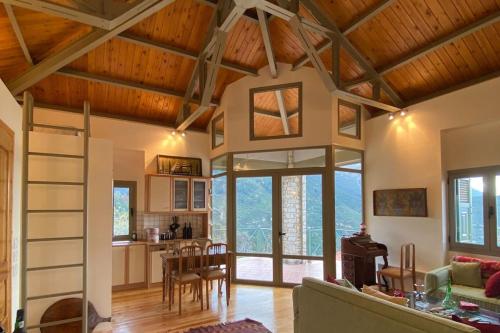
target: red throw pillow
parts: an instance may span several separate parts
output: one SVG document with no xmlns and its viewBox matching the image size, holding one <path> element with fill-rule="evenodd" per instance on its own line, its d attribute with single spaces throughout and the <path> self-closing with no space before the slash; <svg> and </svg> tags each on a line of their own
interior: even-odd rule
<svg viewBox="0 0 500 333">
<path fill-rule="evenodd" d="M 500 295 L 500 272 L 497 272 L 492 275 L 489 278 L 486 283 L 485 291 L 485 295 L 488 297 L 499 297 Z"/>
<path fill-rule="evenodd" d="M 340 285 L 340 283 L 336 281 L 335 277 L 329 274 L 328 273 L 326 280 L 327 282 L 332 283 L 338 285 Z"/>
<path fill-rule="evenodd" d="M 500 333 L 500 325 L 488 323 L 485 323 L 471 322 L 465 319 L 461 319 L 461 318 L 455 315 L 453 315 L 451 320 L 461 323 L 474 327 L 478 329 L 483 333 Z"/>
</svg>

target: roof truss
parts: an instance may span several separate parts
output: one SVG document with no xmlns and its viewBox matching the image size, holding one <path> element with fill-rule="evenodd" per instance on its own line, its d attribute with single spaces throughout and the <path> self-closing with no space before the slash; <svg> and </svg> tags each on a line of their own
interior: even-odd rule
<svg viewBox="0 0 500 333">
<path fill-rule="evenodd" d="M 33 61 L 30 54 L 26 44 L 20 28 L 13 10 L 11 5 L 4 3 L 4 6 L 8 17 L 15 34 L 24 55 L 27 61 L 30 65 L 33 65 Z"/>
</svg>

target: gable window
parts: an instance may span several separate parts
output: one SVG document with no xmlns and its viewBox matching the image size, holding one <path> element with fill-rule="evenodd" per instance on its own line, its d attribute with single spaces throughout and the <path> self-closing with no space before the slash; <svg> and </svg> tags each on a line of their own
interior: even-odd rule
<svg viewBox="0 0 500 333">
<path fill-rule="evenodd" d="M 135 214 L 136 210 L 136 182 L 130 181 L 114 181 L 113 188 L 113 240 L 127 240 L 131 239 L 132 234 L 135 230 L 136 226 L 136 218 Z"/>
<path fill-rule="evenodd" d="M 449 233 L 450 249 L 455 250 L 477 253 L 496 255 L 500 254 L 500 166 L 494 167 L 471 169 L 449 172 L 449 190 L 448 194 L 449 198 Z"/>
<path fill-rule="evenodd" d="M 356 139 L 361 139 L 361 108 L 359 105 L 346 101 L 338 99 L 338 131 L 339 135 L 350 137 Z"/>
<path fill-rule="evenodd" d="M 212 149 L 214 149 L 224 144 L 224 114 L 222 113 L 214 118 L 212 121 Z"/>
<path fill-rule="evenodd" d="M 273 86 L 254 88 L 250 90 L 250 140 L 276 139 L 277 138 L 298 137 L 302 136 L 302 82 L 291 83 Z"/>
</svg>

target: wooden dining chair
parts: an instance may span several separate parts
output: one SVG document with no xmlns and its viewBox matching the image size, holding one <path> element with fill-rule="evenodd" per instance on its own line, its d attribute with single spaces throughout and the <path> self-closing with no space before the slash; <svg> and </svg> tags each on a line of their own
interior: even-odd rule
<svg viewBox="0 0 500 333">
<path fill-rule="evenodd" d="M 203 304 L 202 281 L 201 276 L 204 266 L 203 249 L 199 246 L 185 246 L 180 249 L 179 254 L 179 264 L 178 271 L 172 275 L 171 280 L 172 284 L 169 289 L 171 293 L 170 300 L 173 300 L 174 287 L 177 283 L 179 287 L 178 291 L 179 297 L 179 316 L 182 312 L 182 287 L 187 284 L 195 286 L 194 291 L 197 298 L 199 298 L 201 305 L 201 310 L 203 310 Z M 170 311 L 172 302 L 169 300 L 169 309 Z"/>
<path fill-rule="evenodd" d="M 226 302 L 229 307 L 230 293 L 230 284 L 228 279 L 230 279 L 229 272 L 230 265 L 231 265 L 227 248 L 227 244 L 221 243 L 208 245 L 205 256 L 205 265 L 201 275 L 202 279 L 205 280 L 206 300 L 207 310 L 210 306 L 209 301 L 210 297 L 209 292 L 209 284 L 216 280 L 218 285 L 218 295 L 222 295 L 222 285 L 225 281 L 226 291 Z"/>
<path fill-rule="evenodd" d="M 382 269 L 379 273 L 379 284 L 380 282 L 380 276 L 390 278 L 392 286 L 395 290 L 395 281 L 396 279 L 400 281 L 401 291 L 405 292 L 404 282 L 406 278 L 412 277 L 413 290 L 415 290 L 416 279 L 415 262 L 415 245 L 412 243 L 401 245 L 400 267 L 390 267 Z M 388 287 L 386 284 L 386 290 Z"/>
</svg>

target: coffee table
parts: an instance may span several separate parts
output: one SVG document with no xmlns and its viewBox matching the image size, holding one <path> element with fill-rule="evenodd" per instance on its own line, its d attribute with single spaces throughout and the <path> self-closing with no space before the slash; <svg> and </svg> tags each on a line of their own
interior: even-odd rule
<svg viewBox="0 0 500 333">
<path fill-rule="evenodd" d="M 500 325 L 500 313 L 481 308 L 477 311 L 469 311 L 463 310 L 459 308 L 447 310 L 441 307 L 442 299 L 434 296 L 425 295 L 423 300 L 418 300 L 414 302 L 414 306 L 410 306 L 417 310 L 439 316 L 444 318 L 451 319 L 452 315 L 455 315 L 461 318 L 465 318 L 471 321 L 479 322 L 484 323 L 488 323 Z M 406 293 L 406 295 L 411 301 L 412 293 Z M 410 304 L 413 305 L 412 303 L 410 300 Z"/>
</svg>

